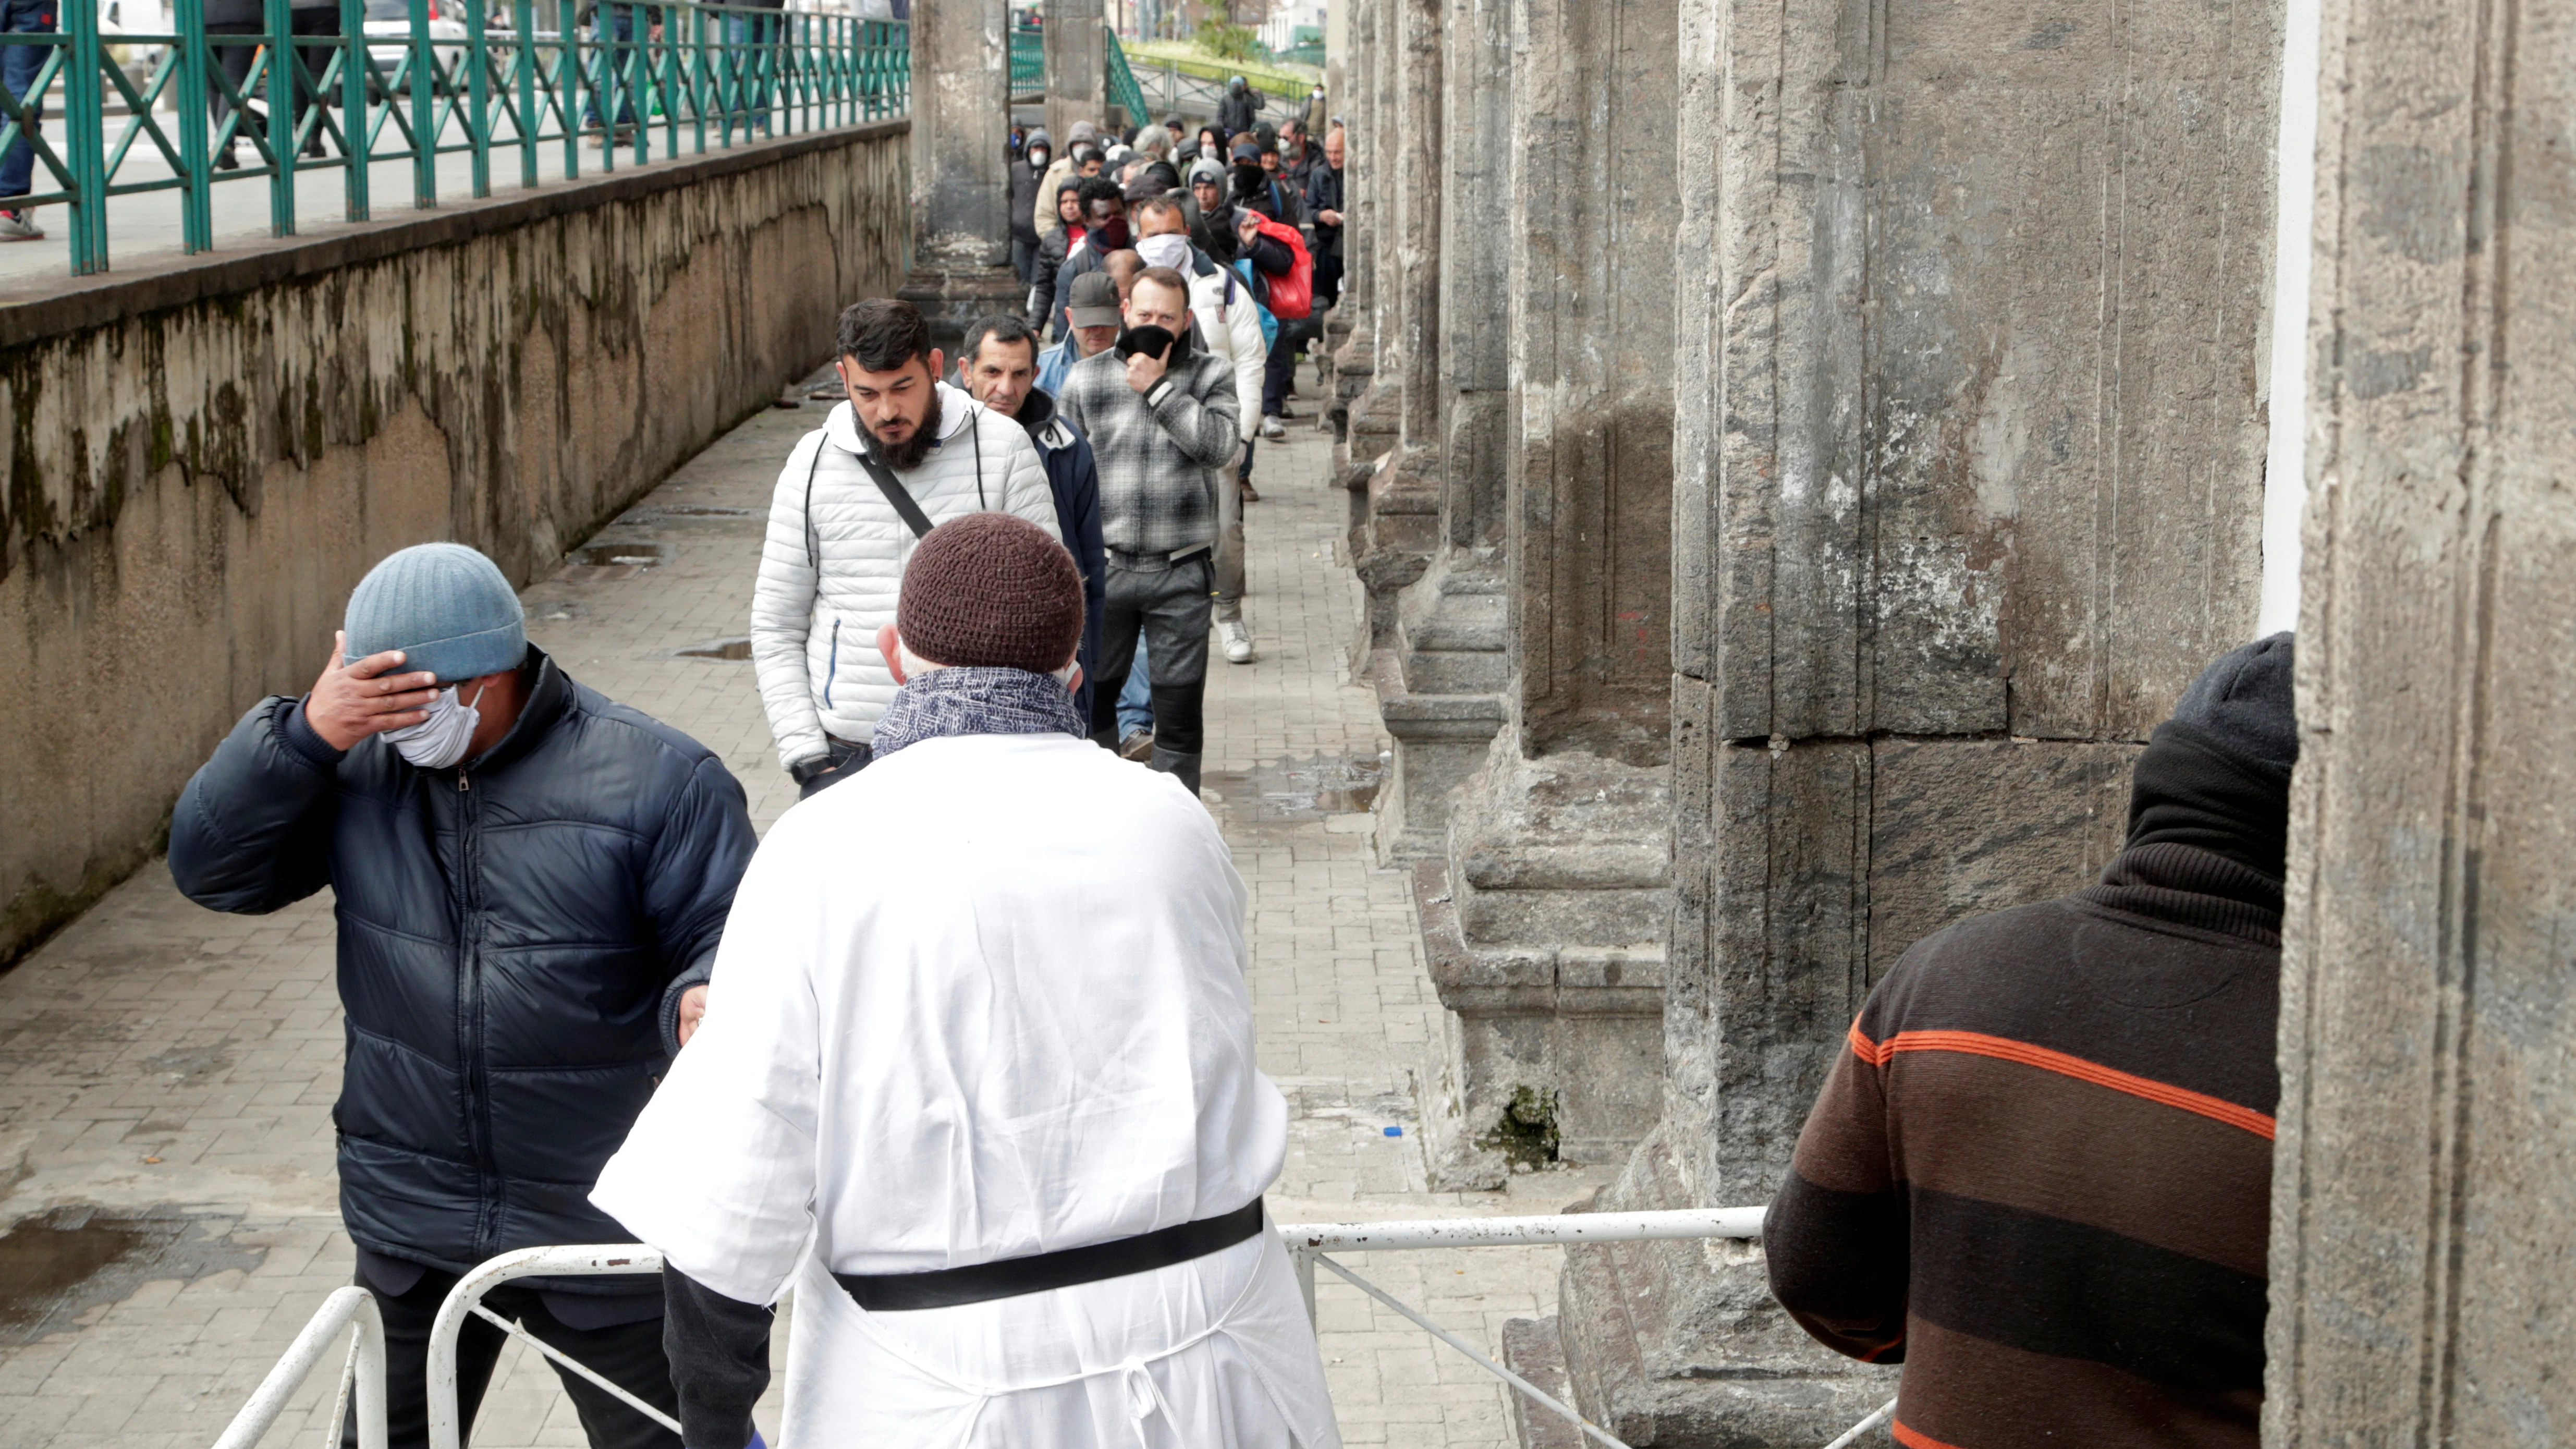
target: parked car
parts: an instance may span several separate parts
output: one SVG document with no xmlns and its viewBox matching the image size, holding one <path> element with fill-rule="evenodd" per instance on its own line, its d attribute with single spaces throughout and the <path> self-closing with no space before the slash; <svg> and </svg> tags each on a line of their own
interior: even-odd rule
<svg viewBox="0 0 2576 1449">
<path fill-rule="evenodd" d="M 399 75 L 403 79 L 396 89 L 408 90 L 410 78 L 401 68 L 413 53 L 410 0 L 366 0 L 364 27 L 370 60 L 389 82 Z M 442 92 L 462 80 L 468 38 L 465 7 L 460 0 L 426 0 L 434 90 Z M 511 22 L 508 0 L 493 0 L 484 7 L 487 38 L 494 32 L 509 33 Z"/>
</svg>

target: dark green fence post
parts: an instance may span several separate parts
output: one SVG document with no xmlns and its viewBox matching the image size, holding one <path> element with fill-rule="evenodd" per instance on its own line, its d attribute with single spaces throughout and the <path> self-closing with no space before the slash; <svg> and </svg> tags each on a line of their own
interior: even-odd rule
<svg viewBox="0 0 2576 1449">
<path fill-rule="evenodd" d="M 374 76 L 373 58 L 365 37 L 365 0 L 340 0 L 343 59 L 341 78 L 341 130 L 345 164 L 344 187 L 347 220 L 361 223 L 371 219 L 371 189 L 372 129 L 370 115 Z"/>
<path fill-rule="evenodd" d="M 463 56 L 467 82 L 466 101 L 471 163 L 471 195 L 477 199 L 490 196 L 490 134 L 489 53 L 486 28 L 487 0 L 466 0 L 466 41 Z"/>
<path fill-rule="evenodd" d="M 518 103 L 517 122 L 521 155 L 522 186 L 532 188 L 539 184 L 538 167 L 538 133 L 542 129 L 535 84 L 536 55 L 534 28 L 534 7 L 530 0 L 512 0 L 514 31 L 516 41 L 515 74 Z"/>
<path fill-rule="evenodd" d="M 435 121 L 435 96 L 438 70 L 430 42 L 427 0 L 409 0 L 410 59 L 405 69 L 408 81 L 415 196 L 415 208 L 433 208 L 436 204 L 436 155 L 431 132 Z"/>
<path fill-rule="evenodd" d="M 295 185 L 296 164 L 299 158 L 294 129 L 294 69 L 290 0 L 264 0 L 263 17 L 266 33 L 260 74 L 267 101 L 267 124 L 273 168 L 270 189 L 272 234 L 279 236 L 294 235 L 297 224 Z"/>
<path fill-rule="evenodd" d="M 173 19 L 178 48 L 176 74 L 179 147 L 185 166 L 181 179 L 183 251 L 192 254 L 211 248 L 210 138 L 206 40 L 202 0 L 174 0 Z"/>
<path fill-rule="evenodd" d="M 70 245 L 73 274 L 91 275 L 108 269 L 106 165 L 102 110 L 104 96 L 101 67 L 105 62 L 98 28 L 96 0 L 62 0 L 57 21 L 65 40 L 62 64 L 65 158 L 72 176 L 74 197 L 70 204 Z"/>
<path fill-rule="evenodd" d="M 582 66 L 574 0 L 560 0 L 556 7 L 558 19 L 557 80 L 556 94 L 561 121 L 564 158 L 564 177 L 569 180 L 578 176 L 582 102 L 586 78 Z"/>
</svg>

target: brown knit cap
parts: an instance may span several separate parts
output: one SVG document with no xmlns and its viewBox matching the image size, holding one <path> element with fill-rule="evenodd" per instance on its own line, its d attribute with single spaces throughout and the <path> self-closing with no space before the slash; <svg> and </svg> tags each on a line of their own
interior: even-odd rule
<svg viewBox="0 0 2576 1449">
<path fill-rule="evenodd" d="M 1083 581 L 1076 563 L 1061 542 L 1043 527 L 1012 515 L 980 511 L 941 524 L 922 539 L 905 570 L 898 603 L 897 630 L 905 648 L 923 660 L 941 665 L 1009 667 L 1036 673 L 1053 673 L 1073 659 L 1085 622 Z"/>
</svg>

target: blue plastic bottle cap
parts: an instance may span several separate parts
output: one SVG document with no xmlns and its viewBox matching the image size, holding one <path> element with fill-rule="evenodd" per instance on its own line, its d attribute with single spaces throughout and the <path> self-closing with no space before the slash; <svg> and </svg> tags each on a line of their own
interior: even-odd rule
<svg viewBox="0 0 2576 1449">
<path fill-rule="evenodd" d="M 1384 1127 L 1384 1135 L 1391 1138 L 1403 1136 L 1403 1129 L 1399 1126 Z"/>
</svg>

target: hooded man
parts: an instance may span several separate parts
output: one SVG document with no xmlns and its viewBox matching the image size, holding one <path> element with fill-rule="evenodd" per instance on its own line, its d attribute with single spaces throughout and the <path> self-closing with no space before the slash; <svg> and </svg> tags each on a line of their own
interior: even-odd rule
<svg viewBox="0 0 2576 1449">
<path fill-rule="evenodd" d="M 664 1256 L 673 1376 L 688 1444 L 744 1444 L 768 1376 L 769 1306 L 792 1284 L 796 1297 L 782 1440 L 788 1444 L 1010 1446 L 1339 1446 L 1316 1345 L 1288 1260 L 1260 1202 L 1285 1158 L 1285 1101 L 1257 1068 L 1242 919 L 1248 895 L 1207 812 L 1177 784 L 1089 746 L 1069 691 L 1083 618 L 1081 574 L 1050 531 L 982 514 L 944 525 L 922 544 L 883 648 L 906 680 L 878 726 L 879 761 L 850 784 L 788 811 L 752 862 L 724 938 L 706 1022 L 601 1178 L 596 1200 Z"/>
<path fill-rule="evenodd" d="M 1013 266 L 1023 285 L 1032 285 L 1040 238 L 1039 219 L 1046 211 L 1041 201 L 1043 179 L 1051 165 L 1054 147 L 1047 131 L 1041 127 L 1030 131 L 1024 153 L 1012 162 L 1009 172 L 1009 209 Z"/>
<path fill-rule="evenodd" d="M 1064 143 L 1066 152 L 1050 164 L 1040 178 L 1036 199 L 1030 209 L 1030 219 L 1036 232 L 1041 235 L 1063 224 L 1054 214 L 1053 201 L 1057 182 L 1076 174 L 1079 158 L 1077 152 L 1097 152 L 1098 128 L 1090 121 L 1076 121 L 1070 126 Z"/>
<path fill-rule="evenodd" d="M 1012 513 L 1053 530 L 1059 523 L 1043 462 L 1023 429 L 940 380 L 945 364 L 920 313 L 906 301 L 873 298 L 846 309 L 840 322 L 836 368 L 849 397 L 793 449 L 776 484 L 751 610 L 750 629 L 756 676 L 782 765 L 808 796 L 866 766 L 875 722 L 899 684 L 874 641 L 892 619 L 906 564 L 920 537 L 948 518 L 984 509 Z"/>
<path fill-rule="evenodd" d="M 1021 423 L 1044 460 L 1059 519 L 1061 539 L 1081 567 L 1085 586 L 1086 626 L 1078 659 L 1085 676 L 1075 691 L 1077 706 L 1089 717 L 1105 598 L 1096 466 L 1087 442 L 1057 415 L 1052 394 L 1037 386 L 1038 338 L 1017 316 L 995 315 L 978 320 L 964 333 L 959 366 L 960 383 L 978 402 Z"/>
<path fill-rule="evenodd" d="M 171 821 L 168 866 L 181 892 L 212 910 L 263 915 L 328 888 L 332 892 L 346 1057 L 334 1110 L 339 1198 L 360 1284 L 375 1294 L 386 1333 L 389 1443 L 413 1449 L 428 1443 L 427 1353 L 433 1320 L 457 1279 L 497 1254 L 536 1246 L 620 1241 L 630 1234 L 588 1202 L 589 1185 L 699 1020 L 717 941 L 755 841 L 742 789 L 721 760 L 688 736 L 578 684 L 527 639 L 519 598 L 490 559 L 463 544 L 431 542 L 388 555 L 353 590 L 330 659 L 308 694 L 260 700 L 183 790 Z M 666 1412 L 673 1407 L 656 1283 L 616 1277 L 526 1281 L 494 1291 L 486 1306 Z M 677 1449 L 668 1431 L 571 1373 L 561 1374 L 595 1449 Z M 457 1345 L 457 1405 L 469 1429 L 505 1341 L 495 1326 L 467 1321 Z"/>
<path fill-rule="evenodd" d="M 1961 921 L 1912 946 L 1871 991 L 1805 1127 L 1763 1234 L 1775 1296 L 1816 1339 L 1854 1358 L 1905 1365 L 1894 1434 L 1905 1445 L 2076 1445 L 2113 1449 L 2257 1445 L 2263 1392 L 2281 925 L 2291 777 L 2299 748 L 2291 691 L 2293 640 L 2286 632 L 2230 652 L 2201 673 L 2136 761 L 2126 845 L 2092 885 L 2064 898 Z"/>
<path fill-rule="evenodd" d="M 1250 88 L 1245 76 L 1235 75 L 1229 79 L 1226 90 L 1219 107 L 1218 123 L 1229 138 L 1250 131 L 1254 128 L 1256 114 L 1266 108 L 1266 97 L 1260 92 Z"/>
</svg>

